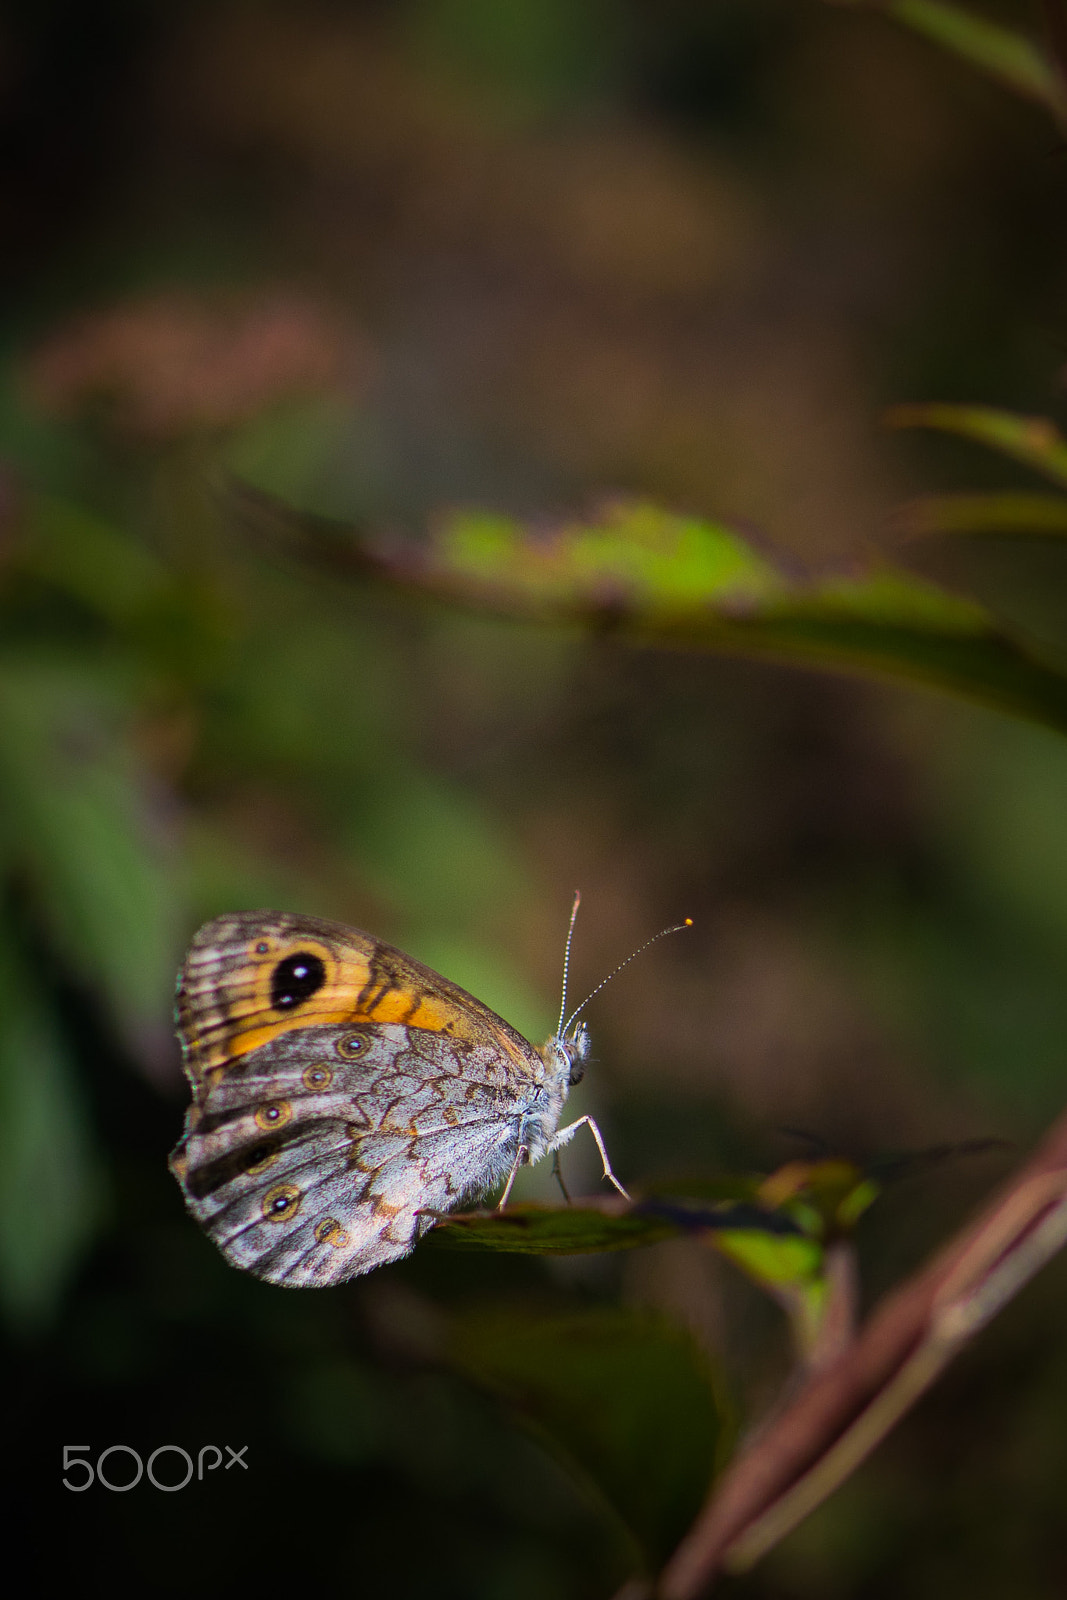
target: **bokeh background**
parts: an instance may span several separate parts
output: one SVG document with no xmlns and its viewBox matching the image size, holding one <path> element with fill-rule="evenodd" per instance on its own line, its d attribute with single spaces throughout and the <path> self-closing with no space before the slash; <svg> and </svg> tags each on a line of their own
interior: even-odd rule
<svg viewBox="0 0 1067 1600">
<path fill-rule="evenodd" d="M 1025 1149 L 1063 1102 L 1067 1027 L 1067 750 L 1058 736 L 929 694 L 740 661 L 633 650 L 610 639 L 480 616 L 300 563 L 270 540 L 235 485 L 380 533 L 416 537 L 448 508 L 480 506 L 547 520 L 625 492 L 746 527 L 799 569 L 848 568 L 894 539 L 894 508 L 917 490 L 1017 481 L 964 446 L 883 432 L 882 408 L 900 400 L 976 400 L 1056 415 L 1067 353 L 1067 151 L 1048 118 L 877 14 L 811 0 L 421 0 L 361 4 L 12 0 L 0 24 L 4 237 L 0 315 L 0 1262 L 13 1484 L 41 1587 L 225 1594 L 247 1587 L 507 1600 L 609 1596 L 632 1570 L 627 1542 L 603 1504 L 476 1382 L 430 1356 L 433 1327 L 505 1306 L 537 1319 L 591 1306 L 647 1307 L 691 1332 L 743 1424 L 771 1402 L 789 1362 L 782 1319 L 726 1265 L 694 1242 L 559 1263 L 431 1250 L 336 1292 L 289 1294 L 233 1273 L 188 1218 L 166 1164 L 186 1102 L 169 1016 L 174 973 L 195 926 L 220 911 L 263 904 L 341 918 L 388 938 L 476 992 L 536 1040 L 553 1026 L 569 899 L 582 887 L 574 981 L 586 989 L 660 925 L 691 915 L 696 926 L 642 956 L 590 1008 L 596 1060 L 574 1103 L 598 1116 L 626 1181 L 769 1169 L 817 1142 L 855 1160 L 994 1135 Z M 1053 1266 L 840 1494 L 730 1593 L 755 1597 L 1056 1596 L 1067 1584 L 1065 1269 Z M 864 1294 L 871 1299 L 921 1258 L 1016 1159 L 994 1151 L 919 1169 L 888 1189 L 860 1231 Z M 1057 548 L 989 540 L 959 549 L 908 549 L 908 561 L 1004 603 L 1052 651 L 1067 646 L 1067 569 Z M 249 1466 L 169 1496 L 63 1490 L 62 1445 L 250 1444 Z M 565 1157 L 572 1189 L 595 1189 L 598 1162 L 580 1140 Z M 541 1169 L 519 1179 L 526 1198 L 553 1199 Z M 1004 3 L 998 15 L 1026 25 L 1038 8 Z"/>
</svg>

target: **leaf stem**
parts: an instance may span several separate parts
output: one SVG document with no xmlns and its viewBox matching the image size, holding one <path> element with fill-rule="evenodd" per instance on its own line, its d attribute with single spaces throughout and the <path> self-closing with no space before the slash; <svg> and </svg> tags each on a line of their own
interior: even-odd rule
<svg viewBox="0 0 1067 1600">
<path fill-rule="evenodd" d="M 690 1531 L 663 1570 L 657 1600 L 698 1600 L 722 1570 L 739 1571 L 752 1565 L 830 1495 L 870 1453 L 966 1343 L 1067 1243 L 1067 1117 L 1064 1113 L 1015 1180 L 933 1260 L 881 1303 L 850 1347 L 815 1374 L 790 1404 L 773 1418 L 725 1472 Z"/>
</svg>

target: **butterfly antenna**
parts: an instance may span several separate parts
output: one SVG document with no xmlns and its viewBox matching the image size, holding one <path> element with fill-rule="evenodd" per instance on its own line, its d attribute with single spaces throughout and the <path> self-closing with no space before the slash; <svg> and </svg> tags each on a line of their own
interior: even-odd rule
<svg viewBox="0 0 1067 1600">
<path fill-rule="evenodd" d="M 581 900 L 580 890 L 576 890 L 573 901 L 565 947 L 560 1015 L 557 1030 L 557 1038 L 562 1036 L 566 1007 L 571 949 L 576 919 Z"/>
<path fill-rule="evenodd" d="M 565 1023 L 561 1020 L 559 1037 L 564 1037 L 574 1021 L 590 1002 L 613 978 L 653 944 L 665 936 L 693 926 L 692 918 L 686 918 L 683 923 L 667 927 L 661 930 L 635 950 L 603 979 L 569 1017 Z"/>
</svg>

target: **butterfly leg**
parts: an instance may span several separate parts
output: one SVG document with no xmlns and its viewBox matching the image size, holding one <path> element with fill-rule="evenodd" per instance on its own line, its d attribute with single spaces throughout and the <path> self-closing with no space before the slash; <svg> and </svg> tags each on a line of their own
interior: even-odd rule
<svg viewBox="0 0 1067 1600">
<path fill-rule="evenodd" d="M 588 1127 L 596 1143 L 603 1165 L 603 1177 L 608 1180 L 625 1199 L 630 1200 L 631 1197 L 613 1172 L 602 1135 L 594 1119 L 587 1114 L 558 1132 L 548 1147 L 554 1153 L 573 1138 L 578 1129 L 584 1125 Z"/>
<path fill-rule="evenodd" d="M 520 1145 L 518 1149 L 507 1180 L 504 1191 L 497 1207 L 498 1212 L 504 1210 L 520 1166 L 524 1163 L 528 1154 L 528 1146 Z"/>
<path fill-rule="evenodd" d="M 559 1157 L 559 1150 L 553 1150 L 553 1157 L 552 1170 L 566 1202 L 571 1204 L 571 1197 L 563 1178 Z"/>
</svg>

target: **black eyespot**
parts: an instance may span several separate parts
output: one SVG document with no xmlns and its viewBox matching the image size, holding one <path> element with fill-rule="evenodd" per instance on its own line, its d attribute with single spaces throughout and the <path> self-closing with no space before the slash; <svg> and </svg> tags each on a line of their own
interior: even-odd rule
<svg viewBox="0 0 1067 1600">
<path fill-rule="evenodd" d="M 281 961 L 274 969 L 271 982 L 271 1003 L 275 1009 L 289 1010 L 305 1002 L 324 985 L 326 977 L 324 962 L 316 955 L 309 952 L 299 952 Z"/>
<path fill-rule="evenodd" d="M 255 953 L 261 955 L 268 954 L 270 946 L 266 941 L 260 941 L 255 948 Z"/>
</svg>

